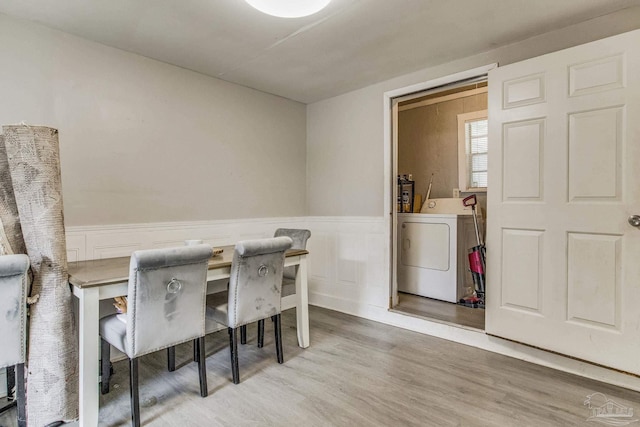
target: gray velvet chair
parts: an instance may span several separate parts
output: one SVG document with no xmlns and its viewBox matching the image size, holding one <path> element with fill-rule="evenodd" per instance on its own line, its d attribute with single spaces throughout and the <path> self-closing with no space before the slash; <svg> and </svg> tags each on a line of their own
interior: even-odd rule
<svg viewBox="0 0 640 427">
<path fill-rule="evenodd" d="M 311 235 L 310 231 L 306 229 L 296 229 L 280 228 L 275 231 L 274 237 L 287 236 L 291 238 L 293 242 L 291 249 L 306 249 L 307 242 Z M 295 294 L 295 280 L 298 266 L 290 266 L 284 268 L 282 287 L 282 297 L 284 297 Z M 264 327 L 264 320 L 258 321 L 258 347 L 263 347 Z M 246 344 L 246 326 L 241 329 L 241 343 Z"/>
<path fill-rule="evenodd" d="M 24 366 L 26 359 L 26 338 L 27 316 L 26 303 L 28 283 L 27 272 L 30 264 L 27 255 L 19 254 L 0 256 L 0 338 L 3 342 L 0 346 L 0 368 L 7 367 L 15 367 L 16 398 L 18 426 L 22 427 L 26 426 L 26 402 L 24 376 Z"/>
<path fill-rule="evenodd" d="M 274 321 L 276 352 L 278 363 L 283 363 L 283 356 L 280 321 L 281 305 L 281 290 L 284 266 L 285 252 L 293 243 L 291 238 L 283 236 L 265 239 L 240 241 L 236 244 L 232 262 L 227 301 L 214 307 L 207 307 L 207 318 L 227 326 L 229 331 L 232 375 L 234 384 L 240 383 L 238 360 L 238 329 L 242 326 L 271 317 Z"/>
<path fill-rule="evenodd" d="M 291 238 L 293 242 L 291 249 L 306 249 L 307 241 L 311 236 L 311 232 L 306 229 L 294 229 L 280 228 L 275 231 L 274 237 L 287 236 Z M 287 296 L 295 293 L 295 279 L 298 266 L 290 266 L 285 268 L 283 276 L 283 283 L 282 296 Z"/>
<path fill-rule="evenodd" d="M 132 420 L 134 426 L 140 426 L 138 383 L 138 358 L 146 354 L 174 346 L 192 340 L 199 343 L 200 356 L 198 365 L 200 377 L 200 393 L 203 398 L 208 395 L 203 341 L 205 332 L 206 279 L 209 260 L 213 254 L 211 246 L 204 244 L 192 246 L 136 251 L 131 255 L 128 289 L 128 308 L 125 316 L 115 314 L 101 319 L 99 328 L 101 339 L 102 394 L 109 392 L 110 362 L 110 344 L 126 354 L 130 362 L 130 372 Z"/>
</svg>

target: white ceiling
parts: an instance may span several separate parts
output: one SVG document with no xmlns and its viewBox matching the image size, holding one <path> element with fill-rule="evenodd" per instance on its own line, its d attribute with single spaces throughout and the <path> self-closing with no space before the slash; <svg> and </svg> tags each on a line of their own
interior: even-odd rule
<svg viewBox="0 0 640 427">
<path fill-rule="evenodd" d="M 491 49 L 638 4 L 637 0 L 333 0 L 326 9 L 310 17 L 294 19 L 275 18 L 256 11 L 242 0 L 1 0 L 0 13 L 28 19 L 81 37 L 256 89 L 306 103 L 324 99 L 400 75 Z"/>
</svg>

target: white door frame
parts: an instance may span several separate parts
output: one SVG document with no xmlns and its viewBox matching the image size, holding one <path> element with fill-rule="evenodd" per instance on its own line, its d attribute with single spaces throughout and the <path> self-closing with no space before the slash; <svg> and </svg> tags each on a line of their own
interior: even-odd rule
<svg viewBox="0 0 640 427">
<path fill-rule="evenodd" d="M 397 278 L 397 241 L 396 237 L 397 219 L 395 212 L 396 189 L 397 163 L 397 140 L 393 136 L 397 114 L 392 113 L 394 104 L 398 98 L 436 88 L 446 85 L 487 75 L 489 71 L 497 67 L 497 62 L 487 65 L 412 85 L 388 91 L 383 94 L 383 126 L 384 180 L 385 184 L 384 191 L 384 208 L 383 217 L 389 218 L 388 241 L 390 270 L 390 308 L 398 304 Z"/>
</svg>

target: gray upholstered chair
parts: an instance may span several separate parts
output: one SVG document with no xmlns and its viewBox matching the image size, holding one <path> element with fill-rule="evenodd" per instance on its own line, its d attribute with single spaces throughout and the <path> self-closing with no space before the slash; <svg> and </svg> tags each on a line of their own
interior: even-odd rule
<svg viewBox="0 0 640 427">
<path fill-rule="evenodd" d="M 110 372 L 109 363 L 110 344 L 126 354 L 130 361 L 130 372 L 132 419 L 134 427 L 140 425 L 138 382 L 138 360 L 140 356 L 192 340 L 199 342 L 198 348 L 201 352 L 198 365 L 200 377 L 200 393 L 203 398 L 208 395 L 203 341 L 205 333 L 206 278 L 209 260 L 212 255 L 211 245 L 200 245 L 136 251 L 131 255 L 128 289 L 128 304 L 126 316 L 114 314 L 101 319 L 99 329 L 101 338 L 102 393 L 108 392 Z"/>
<path fill-rule="evenodd" d="M 26 303 L 28 282 L 27 273 L 30 264 L 28 256 L 21 254 L 16 255 L 6 255 L 0 256 L 0 338 L 3 342 L 0 346 L 0 367 L 15 367 L 16 398 L 18 426 L 26 426 L 26 405 L 24 375 L 24 366 L 26 359 L 26 328 L 27 322 Z"/>
<path fill-rule="evenodd" d="M 280 320 L 281 304 L 281 289 L 284 266 L 285 252 L 292 244 L 292 239 L 288 237 L 275 237 L 273 238 L 241 241 L 236 244 L 232 262 L 227 302 L 214 307 L 207 307 L 207 318 L 227 326 L 229 331 L 232 375 L 234 384 L 240 383 L 237 346 L 239 328 L 248 324 L 271 317 L 274 321 L 276 352 L 278 363 L 283 363 L 283 357 Z"/>
<path fill-rule="evenodd" d="M 280 228 L 275 231 L 274 237 L 287 236 L 291 238 L 293 242 L 291 249 L 306 249 L 307 242 L 311 235 L 310 231 L 306 229 L 294 229 Z M 295 279 L 298 266 L 290 266 L 285 268 L 283 276 L 283 281 L 282 296 L 287 296 L 295 293 Z"/>
<path fill-rule="evenodd" d="M 306 229 L 296 229 L 280 228 L 275 231 L 274 237 L 287 236 L 291 238 L 293 242 L 291 249 L 306 249 L 307 242 L 311 235 L 310 231 Z M 285 267 L 283 275 L 282 290 L 282 297 L 284 297 L 295 294 L 295 280 L 298 266 L 293 266 Z M 258 321 L 258 347 L 263 347 L 264 327 L 264 320 Z M 241 330 L 241 342 L 242 344 L 246 343 L 246 325 Z"/>
</svg>

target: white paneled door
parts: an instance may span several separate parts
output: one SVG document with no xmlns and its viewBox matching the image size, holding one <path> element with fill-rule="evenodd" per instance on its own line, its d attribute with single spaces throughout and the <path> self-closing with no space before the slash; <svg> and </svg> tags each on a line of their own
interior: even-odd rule
<svg viewBox="0 0 640 427">
<path fill-rule="evenodd" d="M 635 374 L 640 374 L 640 228 L 630 225 L 629 216 L 640 215 L 640 30 L 594 42 L 492 70 L 489 74 L 489 117 L 490 127 L 487 256 L 487 298 L 486 333 L 532 345 Z"/>
</svg>

